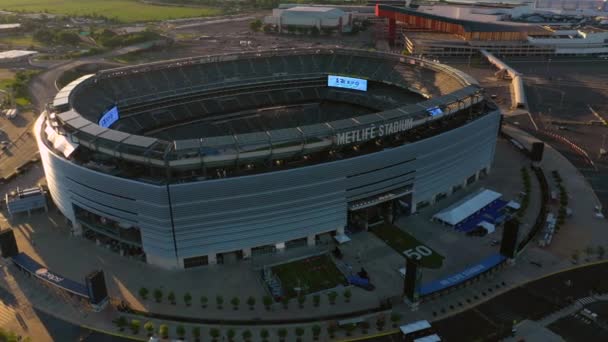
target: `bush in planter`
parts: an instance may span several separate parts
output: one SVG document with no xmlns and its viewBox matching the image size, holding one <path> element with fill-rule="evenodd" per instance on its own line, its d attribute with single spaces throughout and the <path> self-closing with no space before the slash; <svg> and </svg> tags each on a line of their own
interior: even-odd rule
<svg viewBox="0 0 608 342">
<path fill-rule="evenodd" d="M 351 296 L 352 298 L 352 293 L 350 289 L 345 289 L 344 293 L 343 293 L 345 300 L 347 303 L 350 302 Z"/>
<path fill-rule="evenodd" d="M 312 326 L 312 329 L 313 337 L 315 341 L 319 340 L 319 338 L 321 331 L 321 326 L 317 324 L 316 324 Z"/>
<path fill-rule="evenodd" d="M 197 326 L 192 328 L 192 335 L 195 341 L 198 342 L 200 341 L 201 331 L 200 327 Z"/>
<path fill-rule="evenodd" d="M 304 307 L 304 305 L 306 298 L 304 294 L 300 294 L 297 299 L 299 304 L 299 307 L 302 308 Z"/>
<path fill-rule="evenodd" d="M 320 295 L 314 295 L 313 298 L 313 302 L 315 307 L 319 307 L 321 298 Z"/>
<path fill-rule="evenodd" d="M 123 316 L 120 316 L 119 318 L 115 320 L 115 323 L 121 332 L 125 330 L 123 329 L 127 326 L 128 322 L 127 319 Z"/>
<path fill-rule="evenodd" d="M 254 310 L 254 308 L 256 301 L 254 297 L 252 296 L 251 296 L 247 299 L 247 303 L 249 306 L 250 310 Z"/>
<path fill-rule="evenodd" d="M 144 325 L 144 330 L 146 330 L 147 334 L 148 337 L 152 336 L 152 335 L 154 331 L 154 326 L 153 322 L 149 321 L 147 321 Z"/>
<path fill-rule="evenodd" d="M 231 299 L 231 303 L 233 307 L 233 310 L 238 310 L 238 309 L 240 303 L 240 299 L 238 297 L 234 297 Z"/>
<path fill-rule="evenodd" d="M 147 288 L 143 287 L 139 289 L 139 296 L 144 300 L 146 300 L 148 298 L 149 290 Z"/>
<path fill-rule="evenodd" d="M 266 310 L 270 310 L 270 308 L 273 302 L 272 297 L 268 296 L 264 296 L 263 299 L 263 303 L 266 309 Z"/>
<path fill-rule="evenodd" d="M 397 327 L 397 323 L 401 320 L 402 317 L 401 314 L 394 312 L 393 312 L 390 317 L 392 324 L 393 322 L 393 327 Z"/>
<path fill-rule="evenodd" d="M 346 330 L 346 334 L 347 336 L 351 336 L 353 331 L 356 329 L 357 325 L 353 323 L 352 324 L 348 324 L 344 326 L 344 330 Z"/>
<path fill-rule="evenodd" d="M 367 334 L 370 327 L 370 325 L 367 321 L 363 321 L 362 323 L 361 321 L 360 327 L 361 325 L 362 332 L 363 334 Z"/>
<path fill-rule="evenodd" d="M 327 328 L 328 334 L 331 339 L 335 338 L 336 326 L 334 325 L 329 325 Z"/>
<path fill-rule="evenodd" d="M 288 297 L 283 297 L 281 301 L 284 309 L 288 309 L 289 299 Z"/>
<path fill-rule="evenodd" d="M 268 342 L 269 335 L 269 331 L 266 329 L 262 329 L 260 332 L 260 338 L 261 338 L 263 342 Z"/>
<path fill-rule="evenodd" d="M 173 291 L 171 291 L 170 293 L 169 291 L 168 297 L 167 297 L 171 304 L 174 305 L 176 304 L 176 299 L 175 295 Z"/>
<path fill-rule="evenodd" d="M 279 329 L 278 329 L 277 333 L 281 342 L 284 342 L 286 337 L 288 333 L 286 329 L 285 328 L 281 328 Z"/>
<path fill-rule="evenodd" d="M 157 303 L 160 303 L 162 300 L 163 294 L 162 290 L 158 289 L 155 289 L 153 294 L 155 299 Z"/>
<path fill-rule="evenodd" d="M 252 336 L 252 335 L 251 331 L 247 330 L 246 330 L 242 332 L 242 336 L 245 341 L 250 341 Z"/>
<path fill-rule="evenodd" d="M 297 337 L 297 341 L 300 342 L 302 341 L 302 336 L 303 336 L 305 331 L 304 330 L 302 327 L 299 327 L 295 328 L 295 334 Z"/>
<path fill-rule="evenodd" d="M 222 296 L 216 296 L 216 304 L 218 309 L 222 309 L 223 307 L 224 300 Z"/>
<path fill-rule="evenodd" d="M 203 296 L 200 297 L 200 301 L 201 305 L 202 308 L 206 308 L 208 304 L 208 297 L 207 297 L 203 295 Z"/>
<path fill-rule="evenodd" d="M 164 324 L 161 324 L 159 327 L 159 335 L 163 338 L 168 338 L 168 334 L 169 330 L 168 325 Z"/>
<path fill-rule="evenodd" d="M 184 300 L 184 304 L 185 302 L 186 306 L 190 306 L 191 304 L 192 296 L 187 291 L 186 295 L 185 293 L 183 298 Z"/>
<path fill-rule="evenodd" d="M 337 297 L 339 295 L 334 291 L 332 291 L 328 293 L 328 298 L 331 305 L 334 305 Z"/>
<path fill-rule="evenodd" d="M 380 331 L 384 330 L 384 328 L 386 324 L 385 318 L 382 316 L 381 316 L 377 318 L 376 325 L 377 329 Z"/>
<path fill-rule="evenodd" d="M 186 332 L 184 326 L 180 325 L 179 324 L 176 328 L 176 333 L 179 338 L 182 339 L 184 338 Z"/>
<path fill-rule="evenodd" d="M 141 326 L 141 322 L 139 320 L 133 319 L 132 321 L 131 319 L 130 327 L 133 333 L 134 334 L 138 334 Z"/>
<path fill-rule="evenodd" d="M 219 329 L 215 328 L 211 328 L 209 333 L 211 338 L 212 338 L 212 341 L 216 342 L 220 335 L 220 333 Z"/>
<path fill-rule="evenodd" d="M 231 342 L 233 341 L 235 336 L 236 336 L 236 333 L 234 329 L 229 329 L 226 334 L 229 342 Z"/>
</svg>

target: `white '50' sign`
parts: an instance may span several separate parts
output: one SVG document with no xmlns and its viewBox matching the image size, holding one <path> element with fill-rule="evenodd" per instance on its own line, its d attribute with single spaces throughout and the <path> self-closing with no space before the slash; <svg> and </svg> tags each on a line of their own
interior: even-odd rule
<svg viewBox="0 0 608 342">
<path fill-rule="evenodd" d="M 429 256 L 434 252 L 427 247 L 423 245 L 422 245 L 417 246 L 417 247 L 405 250 L 403 253 L 406 257 L 411 258 L 418 260 L 423 259 L 421 258 L 425 256 Z"/>
</svg>

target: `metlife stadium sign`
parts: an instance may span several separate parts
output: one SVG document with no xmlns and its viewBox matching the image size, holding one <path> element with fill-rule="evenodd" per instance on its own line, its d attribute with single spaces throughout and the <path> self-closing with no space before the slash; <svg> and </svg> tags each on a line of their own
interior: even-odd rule
<svg viewBox="0 0 608 342">
<path fill-rule="evenodd" d="M 336 145 L 344 145 L 360 143 L 373 139 L 391 135 L 406 131 L 412 128 L 414 122 L 412 118 L 409 118 L 379 125 L 373 124 L 365 128 L 344 132 L 336 133 L 335 140 Z"/>
<path fill-rule="evenodd" d="M 100 126 L 104 128 L 108 128 L 114 123 L 119 120 L 119 115 L 117 106 L 114 106 L 103 115 L 98 122 Z"/>
<path fill-rule="evenodd" d="M 367 91 L 367 80 L 341 76 L 329 75 L 328 77 L 327 86 L 332 87 L 344 88 L 349 89 L 361 91 Z"/>
</svg>

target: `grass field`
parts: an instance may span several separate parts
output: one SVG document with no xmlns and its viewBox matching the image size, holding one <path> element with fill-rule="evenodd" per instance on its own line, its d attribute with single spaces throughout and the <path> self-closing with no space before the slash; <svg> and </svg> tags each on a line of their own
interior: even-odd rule
<svg viewBox="0 0 608 342">
<path fill-rule="evenodd" d="M 403 255 L 405 251 L 410 251 L 412 257 L 420 256 L 421 265 L 423 267 L 436 269 L 441 267 L 443 262 L 444 257 L 439 254 L 431 248 L 420 242 L 416 238 L 395 226 L 386 224 L 372 228 L 372 231 L 376 236 L 382 240 L 397 252 Z M 429 250 L 431 253 L 427 254 Z"/>
<path fill-rule="evenodd" d="M 136 0 L 47 0 L 43 1 L 39 0 L 0 0 L 0 9 L 11 11 L 44 12 L 53 14 L 72 15 L 100 15 L 123 22 L 153 21 L 191 17 L 200 17 L 216 15 L 220 14 L 220 10 L 216 8 L 206 7 L 199 7 L 193 8 L 173 6 L 161 6 L 141 3 Z"/>
<path fill-rule="evenodd" d="M 307 294 L 333 288 L 339 285 L 347 285 L 347 281 L 343 274 L 340 272 L 329 255 L 324 254 L 319 256 L 311 257 L 287 263 L 272 267 L 272 272 L 277 275 L 288 298 L 293 298 L 297 297 L 297 292 L 295 288 L 300 287 L 303 293 Z"/>
<path fill-rule="evenodd" d="M 11 35 L 5 36 L 0 37 L 0 44 L 4 44 L 9 45 L 12 47 L 20 47 L 24 48 L 35 47 L 39 47 L 43 45 L 42 43 L 37 41 L 33 39 L 32 35 Z"/>
</svg>

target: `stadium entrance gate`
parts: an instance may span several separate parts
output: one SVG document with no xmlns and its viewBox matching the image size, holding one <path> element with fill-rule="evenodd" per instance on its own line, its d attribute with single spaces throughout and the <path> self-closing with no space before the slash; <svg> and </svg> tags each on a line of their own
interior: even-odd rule
<svg viewBox="0 0 608 342">
<path fill-rule="evenodd" d="M 390 197 L 382 201 L 377 200 L 383 196 L 381 196 L 349 203 L 348 222 L 349 231 L 366 231 L 370 228 L 385 223 L 392 223 L 397 220 L 400 215 L 411 215 L 411 207 L 412 196 L 411 192 L 396 198 Z"/>
</svg>

